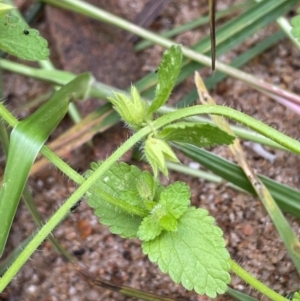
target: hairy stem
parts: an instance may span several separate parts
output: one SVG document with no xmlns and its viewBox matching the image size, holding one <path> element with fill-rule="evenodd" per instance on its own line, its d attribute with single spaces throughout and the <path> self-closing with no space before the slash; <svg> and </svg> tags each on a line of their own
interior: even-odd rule
<svg viewBox="0 0 300 301">
<path fill-rule="evenodd" d="M 271 289 L 261 282 L 251 275 L 235 262 L 232 260 L 230 260 L 231 270 L 238 276 L 258 291 L 262 293 L 264 295 L 275 301 L 287 301 L 287 299 L 282 296 Z"/>
</svg>

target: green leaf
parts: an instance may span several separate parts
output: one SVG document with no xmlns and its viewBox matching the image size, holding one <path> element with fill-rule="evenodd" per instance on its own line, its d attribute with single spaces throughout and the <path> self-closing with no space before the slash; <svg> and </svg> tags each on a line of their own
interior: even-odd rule
<svg viewBox="0 0 300 301">
<path fill-rule="evenodd" d="M 250 295 L 247 295 L 236 290 L 232 289 L 229 286 L 226 292 L 227 295 L 231 296 L 234 300 L 245 301 L 259 301 L 259 300 L 249 296 Z"/>
<path fill-rule="evenodd" d="M 44 60 L 49 57 L 49 53 L 48 44 L 46 40 L 40 36 L 38 31 L 34 29 L 26 28 L 29 26 L 21 21 L 11 24 L 7 22 L 6 17 L 2 16 L 0 19 L 0 48 L 9 53 L 22 59 L 31 60 Z"/>
<path fill-rule="evenodd" d="M 187 209 L 190 204 L 190 190 L 188 186 L 184 183 L 180 182 L 176 182 L 170 185 L 166 188 L 161 191 L 159 200 L 152 209 L 150 215 L 143 219 L 143 221 L 138 231 L 138 237 L 142 240 L 146 241 L 151 240 L 160 235 L 162 230 L 171 231 L 176 231 L 178 225 L 177 220 Z"/>
<path fill-rule="evenodd" d="M 209 124 L 204 124 L 184 122 L 180 122 L 166 126 L 158 135 L 158 138 L 169 141 L 180 142 L 187 143 L 195 145 L 199 147 L 208 147 L 216 145 L 221 145 L 225 144 L 227 145 L 233 143 L 234 137 L 229 135 L 217 127 Z"/>
<path fill-rule="evenodd" d="M 168 213 L 171 213 L 177 220 L 187 209 L 187 208 L 190 204 L 190 190 L 189 186 L 182 182 L 174 182 L 176 183 L 170 185 L 161 193 L 159 203 L 160 204 L 165 208 Z"/>
<path fill-rule="evenodd" d="M 141 198 L 145 201 L 153 201 L 155 196 L 157 187 L 158 185 L 157 183 L 151 174 L 147 171 L 143 171 L 139 177 L 137 179 L 136 186 L 139 194 Z M 153 208 L 147 208 L 150 210 Z"/>
<path fill-rule="evenodd" d="M 292 301 L 300 301 L 300 293 L 299 292 L 295 292 L 293 296 L 293 297 Z"/>
<path fill-rule="evenodd" d="M 167 213 L 162 217 L 160 218 L 159 222 L 162 228 L 167 231 L 176 231 L 178 226 L 178 223 L 176 218 L 171 213 Z"/>
<path fill-rule="evenodd" d="M 177 46 L 173 45 L 169 50 L 165 51 L 162 61 L 158 69 L 158 80 L 156 88 L 155 97 L 148 110 L 148 115 L 150 115 L 163 105 L 167 101 L 174 86 L 180 70 L 181 66 L 182 58 L 182 54 L 181 47 L 177 45 Z"/>
<path fill-rule="evenodd" d="M 258 28 L 262 28 L 271 23 L 291 9 L 297 4 L 298 0 L 270 0 L 257 3 L 240 15 L 235 18 L 232 18 L 226 23 L 217 29 L 217 56 L 225 53 L 231 50 L 235 46 L 243 42 L 245 38 L 251 36 L 256 33 Z M 187 59 L 183 62 L 183 66 L 176 83 L 177 85 L 196 71 L 204 66 L 194 61 Z M 149 90 L 141 95 L 144 97 L 149 98 L 153 95 L 151 87 L 156 86 L 156 80 L 155 75 L 151 73 L 135 84 L 140 91 Z M 200 40 L 193 46 L 190 48 L 199 53 L 208 54 L 210 50 L 210 35 L 207 35 L 205 38 Z"/>
<path fill-rule="evenodd" d="M 142 221 L 142 218 L 138 216 L 135 216 L 120 210 L 104 201 L 99 208 L 94 211 L 94 213 L 99 219 L 101 223 L 109 227 L 110 231 L 115 234 L 117 234 L 124 238 L 136 238 L 138 229 Z M 89 204 L 93 208 L 93 204 L 99 205 L 99 199 L 97 203 L 90 201 Z"/>
<path fill-rule="evenodd" d="M 151 240 L 158 236 L 161 232 L 163 229 L 156 215 L 151 214 L 151 215 L 148 216 L 144 218 L 138 230 L 137 234 L 140 240 L 146 241 Z"/>
<path fill-rule="evenodd" d="M 225 246 L 225 241 L 222 236 L 222 230 L 214 225 L 214 219 L 208 215 L 206 210 L 191 207 L 184 213 L 178 221 L 178 226 L 177 231 L 172 232 L 164 231 L 159 236 L 152 240 L 143 242 L 142 246 L 144 254 L 147 254 L 152 262 L 157 262 L 162 272 L 169 274 L 175 283 L 181 283 L 188 290 L 194 289 L 198 294 L 205 294 L 213 298 L 218 294 L 226 293 L 227 285 L 230 281 L 230 276 L 228 272 L 230 268 L 229 260 L 230 256 Z"/>
<path fill-rule="evenodd" d="M 291 23 L 292 27 L 293 27 L 291 31 L 294 37 L 298 39 L 300 39 L 300 15 L 299 15 L 297 16 L 296 16 L 291 19 Z M 300 13 L 300 9 L 299 8 L 298 13 Z"/>
<path fill-rule="evenodd" d="M 18 123 L 14 128 L 11 135 L 8 157 L 4 175 L 3 182 L 0 193 L 0 218 L 1 222 L 0 233 L 0 256 L 2 254 L 8 235 L 18 204 L 20 198 L 32 165 L 38 153 L 50 134 L 57 126 L 68 110 L 69 101 L 76 95 L 79 97 L 84 94 L 87 86 L 89 85 L 91 78 L 90 74 L 84 74 L 79 76 L 56 92 L 52 98 L 35 112 L 24 120 Z"/>
<path fill-rule="evenodd" d="M 98 181 L 96 185 L 90 190 L 87 196 L 87 202 L 91 207 L 96 209 L 95 213 L 100 219 L 101 223 L 110 227 L 110 231 L 115 234 L 119 234 L 121 237 L 132 238 L 137 237 L 138 228 L 142 221 L 142 217 L 128 213 L 128 212 L 115 205 L 108 203 L 105 195 L 100 192 L 103 191 L 112 196 L 120 202 L 122 202 L 122 206 L 126 209 L 126 206 L 134 206 L 141 209 L 146 209 L 136 187 L 137 180 L 143 172 L 135 166 L 130 166 L 125 163 L 115 163 Z M 91 171 L 87 173 L 88 177 Z"/>
</svg>

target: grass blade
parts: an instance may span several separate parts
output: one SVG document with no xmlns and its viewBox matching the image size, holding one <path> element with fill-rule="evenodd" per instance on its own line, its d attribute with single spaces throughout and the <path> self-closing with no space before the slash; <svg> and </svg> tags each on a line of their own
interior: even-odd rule
<svg viewBox="0 0 300 301">
<path fill-rule="evenodd" d="M 227 294 L 232 297 L 236 299 L 236 300 L 245 301 L 258 301 L 258 299 L 256 299 L 245 294 L 233 289 L 229 288 L 228 287 L 226 294 Z"/>
</svg>

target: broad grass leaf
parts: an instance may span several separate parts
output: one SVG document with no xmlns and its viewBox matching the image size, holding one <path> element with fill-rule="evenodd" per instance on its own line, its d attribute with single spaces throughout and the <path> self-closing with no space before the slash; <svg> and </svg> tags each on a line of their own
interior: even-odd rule
<svg viewBox="0 0 300 301">
<path fill-rule="evenodd" d="M 225 246 L 225 241 L 222 236 L 222 230 L 215 225 L 212 217 L 208 216 L 208 212 L 203 209 L 197 209 L 194 207 L 189 207 L 178 221 L 177 231 L 170 232 L 165 230 L 161 235 L 152 240 L 143 242 L 142 247 L 144 253 L 148 255 L 150 260 L 157 263 L 162 272 L 168 273 L 175 283 L 181 283 L 188 291 L 193 289 L 200 294 L 205 294 L 213 298 L 218 294 L 225 293 L 230 279 L 229 271 L 230 267 L 229 260 L 230 256 Z"/>
<path fill-rule="evenodd" d="M 32 165 L 38 153 L 50 134 L 57 126 L 68 110 L 69 102 L 75 96 L 79 98 L 85 94 L 91 80 L 91 74 L 80 75 L 56 92 L 50 100 L 43 105 L 31 115 L 16 125 L 11 134 L 9 151 L 2 186 L 0 192 L 0 218 L 1 222 L 0 233 L 0 257 L 3 251 L 8 235 L 24 186 L 26 182 Z"/>
<path fill-rule="evenodd" d="M 178 149 L 191 159 L 199 163 L 217 175 L 239 187 L 249 192 L 253 195 L 257 194 L 243 171 L 239 166 L 228 161 L 216 155 L 201 148 L 191 145 L 176 144 L 176 148 Z M 300 218 L 300 205 L 299 201 L 300 197 L 300 191 L 261 175 L 258 176 L 270 191 L 275 200 L 283 211 L 288 212 L 297 217 Z"/>
<path fill-rule="evenodd" d="M 161 193 L 159 203 L 160 204 L 165 208 L 168 213 L 171 213 L 177 220 L 187 209 L 187 208 L 190 204 L 190 188 L 185 183 L 181 182 L 174 182 L 176 183 L 170 185 Z"/>
</svg>

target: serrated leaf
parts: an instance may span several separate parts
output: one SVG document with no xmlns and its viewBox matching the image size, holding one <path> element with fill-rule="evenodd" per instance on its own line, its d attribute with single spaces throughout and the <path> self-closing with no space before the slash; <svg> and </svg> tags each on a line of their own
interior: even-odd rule
<svg viewBox="0 0 300 301">
<path fill-rule="evenodd" d="M 212 217 L 208 216 L 208 212 L 203 209 L 198 209 L 192 207 L 187 209 L 178 221 L 177 231 L 171 232 L 165 231 L 159 236 L 152 240 L 143 242 L 142 246 L 144 254 L 147 254 L 152 262 L 157 262 L 162 272 L 168 273 L 175 283 L 180 283 L 188 290 L 194 289 L 198 294 L 205 294 L 213 298 L 218 294 L 224 293 L 230 280 L 230 276 L 228 272 L 230 268 L 229 260 L 230 256 L 225 246 L 225 241 L 222 236 L 222 230 L 215 225 Z"/>
<path fill-rule="evenodd" d="M 143 219 L 143 221 L 138 231 L 138 236 L 140 239 L 145 241 L 154 239 L 156 237 L 160 234 L 162 230 L 171 231 L 175 231 L 178 225 L 177 220 L 187 209 L 190 203 L 190 190 L 188 186 L 184 183 L 180 182 L 176 182 L 170 185 L 161 192 L 159 200 L 152 209 L 149 216 Z"/>
<path fill-rule="evenodd" d="M 146 241 L 151 240 L 158 236 L 161 232 L 163 229 L 159 222 L 159 221 L 156 215 L 150 215 L 146 217 L 145 217 L 142 222 L 138 230 L 138 232 L 137 234 L 140 240 Z"/>
<path fill-rule="evenodd" d="M 13 24 L 7 23 L 6 17 L 1 16 L 0 19 L 0 48 L 5 51 L 22 59 L 31 60 L 44 60 L 49 57 L 49 53 L 48 44 L 46 40 L 40 36 L 38 31 L 34 29 L 27 28 L 26 24 L 19 21 Z"/>
<path fill-rule="evenodd" d="M 150 106 L 148 110 L 148 115 L 150 115 L 163 105 L 167 101 L 174 86 L 180 70 L 181 66 L 182 58 L 182 54 L 181 47 L 177 45 L 177 46 L 173 45 L 169 50 L 165 51 L 163 56 L 162 61 L 158 69 L 158 77 L 155 95 L 155 97 Z"/>
<path fill-rule="evenodd" d="M 204 124 L 185 122 L 179 122 L 167 126 L 158 134 L 158 138 L 168 141 L 188 143 L 200 147 L 210 147 L 216 145 L 221 145 L 225 144 L 228 145 L 234 141 L 234 137 L 229 135 L 217 127 L 209 124 Z"/>
<path fill-rule="evenodd" d="M 97 187 L 101 191 L 103 191 L 110 195 L 126 204 L 144 209 L 142 200 L 136 188 L 136 181 L 143 172 L 136 167 L 127 165 L 126 163 L 115 163 L 98 181 L 96 185 L 89 192 L 87 196 L 87 203 L 92 207 L 96 209 L 95 214 L 99 217 L 102 224 L 109 226 L 112 233 L 118 234 L 122 237 L 133 238 L 137 236 L 137 231 L 143 219 L 139 216 L 133 215 L 126 212 L 115 206 L 108 203 L 102 194 L 97 191 Z"/>
<path fill-rule="evenodd" d="M 190 204 L 190 188 L 185 183 L 181 182 L 174 182 L 176 183 L 170 185 L 161 193 L 159 203 L 160 204 L 165 208 L 168 213 L 171 213 L 177 220 L 187 209 L 187 208 Z"/>
<path fill-rule="evenodd" d="M 138 216 L 132 215 L 120 210 L 106 202 L 101 202 L 101 208 L 95 209 L 94 213 L 100 220 L 102 224 L 108 226 L 111 232 L 119 235 L 124 238 L 136 238 L 138 229 L 142 221 L 142 218 Z M 93 202 L 98 208 L 99 200 L 97 203 Z M 93 207 L 92 203 L 87 203 L 92 207 Z"/>
<path fill-rule="evenodd" d="M 162 228 L 167 231 L 176 231 L 177 229 L 178 223 L 176 218 L 170 213 L 165 213 L 167 214 L 160 218 L 159 222 Z"/>
</svg>

